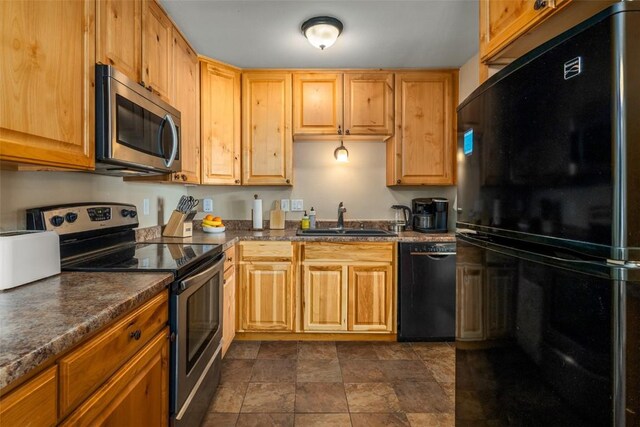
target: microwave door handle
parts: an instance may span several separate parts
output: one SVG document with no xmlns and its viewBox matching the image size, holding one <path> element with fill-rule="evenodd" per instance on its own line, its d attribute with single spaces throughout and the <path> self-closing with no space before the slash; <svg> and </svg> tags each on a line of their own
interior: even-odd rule
<svg viewBox="0 0 640 427">
<path fill-rule="evenodd" d="M 164 119 L 169 123 L 171 129 L 172 139 L 173 144 L 172 145 L 172 149 L 171 154 L 169 159 L 165 161 L 166 167 L 170 167 L 174 161 L 176 157 L 179 143 L 177 127 L 176 126 L 171 115 L 167 114 Z"/>
</svg>

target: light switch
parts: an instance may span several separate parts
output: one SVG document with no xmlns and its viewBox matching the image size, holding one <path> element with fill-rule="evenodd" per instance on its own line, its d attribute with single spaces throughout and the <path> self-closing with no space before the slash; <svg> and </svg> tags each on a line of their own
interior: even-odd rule
<svg viewBox="0 0 640 427">
<path fill-rule="evenodd" d="M 302 211 L 304 210 L 303 205 L 303 200 L 301 199 L 291 199 L 291 211 Z"/>
<path fill-rule="evenodd" d="M 290 200 L 288 199 L 281 199 L 280 204 L 281 202 L 281 210 L 284 211 L 290 211 Z"/>
</svg>

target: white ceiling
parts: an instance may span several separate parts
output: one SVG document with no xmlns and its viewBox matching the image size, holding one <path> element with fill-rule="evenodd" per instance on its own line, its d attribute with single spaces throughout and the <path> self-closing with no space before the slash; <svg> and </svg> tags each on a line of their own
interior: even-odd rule
<svg viewBox="0 0 640 427">
<path fill-rule="evenodd" d="M 256 0 L 219 1 L 215 0 L 160 0 L 163 6 L 199 53 L 243 68 L 358 68 L 459 67 L 478 51 L 478 0 L 406 0 L 384 1 L 350 0 L 335 1 L 313 0 L 284 1 Z M 324 51 L 312 47 L 301 34 L 300 25 L 308 18 L 320 15 L 334 16 L 343 22 L 345 29 L 335 45 Z"/>
</svg>

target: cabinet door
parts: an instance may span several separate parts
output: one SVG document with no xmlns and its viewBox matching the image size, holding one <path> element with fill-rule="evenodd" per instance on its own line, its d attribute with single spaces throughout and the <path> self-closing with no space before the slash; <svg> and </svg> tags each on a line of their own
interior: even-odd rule
<svg viewBox="0 0 640 427">
<path fill-rule="evenodd" d="M 314 265 L 303 265 L 304 289 L 303 325 L 305 331 L 347 331 L 347 285 L 341 265 L 318 266 Z"/>
<path fill-rule="evenodd" d="M 395 180 L 387 185 L 451 185 L 455 183 L 455 151 L 456 147 L 455 132 L 455 106 L 457 99 L 457 70 L 449 72 L 421 72 L 396 74 L 396 111 L 395 116 L 397 131 L 391 143 L 395 145 L 395 155 L 387 156 L 388 168 L 393 168 Z"/>
<path fill-rule="evenodd" d="M 201 62 L 201 133 L 202 155 L 202 184 L 221 184 L 240 185 L 240 137 L 240 75 L 238 71 L 207 62 Z"/>
<path fill-rule="evenodd" d="M 393 99 L 393 88 L 394 82 L 392 73 L 346 73 L 344 77 L 344 121 L 345 135 L 392 135 L 394 114 Z"/>
<path fill-rule="evenodd" d="M 56 424 L 57 414 L 57 381 L 56 368 L 55 366 L 48 369 L 19 387 L 7 395 L 0 398 L 0 425 L 7 426 L 52 426 Z"/>
<path fill-rule="evenodd" d="M 62 425 L 87 426 L 99 425 L 104 426 L 167 426 L 169 410 L 168 387 L 169 348 L 168 341 L 168 327 L 156 336 L 122 368 L 118 371 L 99 389 L 65 420 Z"/>
<path fill-rule="evenodd" d="M 545 6 L 536 10 L 534 6 L 537 0 L 480 0 L 480 53 L 481 61 L 486 61 L 518 37 L 547 17 L 553 10 L 553 1 L 544 1 Z"/>
<path fill-rule="evenodd" d="M 293 113 L 294 127 L 293 131 L 295 135 L 309 134 L 314 135 L 337 135 L 343 133 L 343 75 L 335 73 L 294 73 L 293 78 L 293 90 L 294 106 Z"/>
<path fill-rule="evenodd" d="M 247 331 L 292 331 L 293 323 L 293 308 L 292 270 L 291 263 L 285 264 L 245 264 L 240 266 L 242 293 L 241 297 L 242 309 L 242 328 Z"/>
<path fill-rule="evenodd" d="M 142 58 L 141 47 L 142 43 L 141 38 L 142 33 L 141 26 L 141 19 L 142 1 L 120 0 L 101 0 L 96 2 L 96 60 L 101 63 L 114 66 L 134 81 L 142 80 L 141 64 Z"/>
<path fill-rule="evenodd" d="M 225 272 L 225 277 L 223 301 L 223 305 L 224 309 L 223 314 L 223 334 L 222 338 L 223 342 L 222 354 L 223 358 L 235 337 L 235 318 L 236 312 L 235 308 L 236 304 L 235 291 L 235 275 L 232 268 L 229 273 Z"/>
<path fill-rule="evenodd" d="M 94 165 L 94 132 L 95 29 L 94 24 L 95 0 L 80 1 L 0 1 L 0 24 L 3 40 L 0 46 L 0 161 L 6 161 L 75 169 L 92 169 Z"/>
<path fill-rule="evenodd" d="M 484 339 L 483 310 L 483 303 L 484 299 L 483 290 L 483 278 L 484 270 L 481 265 L 476 266 L 472 265 L 465 265 L 456 267 L 456 339 L 472 341 L 480 340 Z"/>
<path fill-rule="evenodd" d="M 243 174 L 243 185 L 292 185 L 292 145 L 291 122 L 291 73 L 278 73 L 264 72 L 262 73 L 246 73 L 242 75 L 243 111 L 243 132 L 242 136 L 243 162 L 242 166 Z"/>
<path fill-rule="evenodd" d="M 394 298 L 392 290 L 392 269 L 390 265 L 382 266 L 349 266 L 348 281 L 349 298 L 348 303 L 348 331 L 392 331 L 392 317 L 394 302 Z"/>
<path fill-rule="evenodd" d="M 485 320 L 486 328 L 486 338 L 493 339 L 509 336 L 513 322 L 513 316 L 512 291 L 515 278 L 515 270 L 510 268 L 488 267 L 486 281 L 486 316 Z"/>
<path fill-rule="evenodd" d="M 199 93 L 198 89 L 199 81 L 198 71 L 199 67 L 197 55 L 178 31 L 174 27 L 173 32 L 173 60 L 175 76 L 172 80 L 173 84 L 172 94 L 173 104 L 181 113 L 181 123 L 180 138 L 181 148 L 180 152 L 182 168 L 181 172 L 171 175 L 174 181 L 196 184 L 200 184 L 200 152 L 199 115 Z"/>
<path fill-rule="evenodd" d="M 169 18 L 157 3 L 153 0 L 143 0 L 143 22 L 142 47 L 143 69 L 143 81 L 146 86 L 151 89 L 164 100 L 170 103 L 172 102 L 170 95 L 172 72 L 172 42 L 173 26 Z"/>
</svg>

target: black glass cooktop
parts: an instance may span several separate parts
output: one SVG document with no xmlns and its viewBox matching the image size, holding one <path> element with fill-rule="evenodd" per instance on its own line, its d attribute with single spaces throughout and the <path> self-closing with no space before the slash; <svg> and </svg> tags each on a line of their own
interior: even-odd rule
<svg viewBox="0 0 640 427">
<path fill-rule="evenodd" d="M 62 269 L 66 271 L 108 271 L 131 272 L 137 271 L 154 272 L 173 272 L 175 277 L 180 277 L 189 271 L 207 261 L 215 258 L 222 253 L 222 246 L 218 244 L 189 244 L 173 243 L 167 244 L 147 243 L 129 245 L 93 256 L 87 256 L 63 264 Z"/>
</svg>

